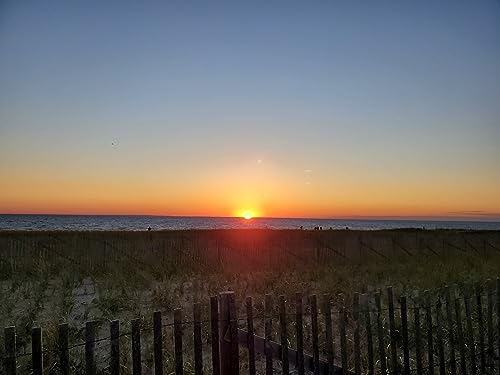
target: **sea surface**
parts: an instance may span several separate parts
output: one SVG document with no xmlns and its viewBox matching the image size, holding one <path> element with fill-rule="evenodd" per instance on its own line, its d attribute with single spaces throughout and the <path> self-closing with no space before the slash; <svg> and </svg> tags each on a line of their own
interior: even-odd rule
<svg viewBox="0 0 500 375">
<path fill-rule="evenodd" d="M 420 220 L 369 220 L 363 219 L 355 220 L 333 219 L 270 218 L 254 218 L 250 220 L 231 217 L 194 217 L 150 216 L 101 216 L 59 215 L 22 215 L 0 214 L 0 230 L 129 230 L 133 231 L 140 230 L 147 230 L 149 226 L 153 230 L 195 229 L 267 228 L 272 229 L 312 229 L 319 226 L 325 229 L 348 229 L 371 230 L 403 228 L 454 229 L 500 230 L 500 221 L 494 221 Z"/>
</svg>

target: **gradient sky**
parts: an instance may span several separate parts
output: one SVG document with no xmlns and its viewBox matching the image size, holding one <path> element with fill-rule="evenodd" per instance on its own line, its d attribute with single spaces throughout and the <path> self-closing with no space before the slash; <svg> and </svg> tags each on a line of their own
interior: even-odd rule
<svg viewBox="0 0 500 375">
<path fill-rule="evenodd" d="M 99 213 L 233 216 L 248 208 L 260 215 L 280 217 L 415 216 L 443 216 L 500 219 L 500 0 L 458 1 L 203 1 L 120 2 L 104 1 L 5 1 L 0 2 L 0 213 Z"/>
</svg>

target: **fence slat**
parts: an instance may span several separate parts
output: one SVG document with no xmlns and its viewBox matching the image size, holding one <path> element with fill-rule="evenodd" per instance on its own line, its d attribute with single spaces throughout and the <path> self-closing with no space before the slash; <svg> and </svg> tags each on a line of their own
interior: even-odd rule
<svg viewBox="0 0 500 375">
<path fill-rule="evenodd" d="M 440 375 L 445 375 L 446 371 L 445 368 L 445 358 L 443 342 L 442 327 L 441 325 L 442 321 L 442 309 L 441 302 L 439 299 L 436 308 L 436 334 L 437 332 L 436 338 L 438 349 L 439 367 Z"/>
<path fill-rule="evenodd" d="M 347 313 L 344 306 L 341 310 L 340 313 L 340 335 L 341 357 L 342 374 L 347 374 L 348 363 L 347 350 L 346 323 L 347 325 Z"/>
<path fill-rule="evenodd" d="M 391 368 L 392 374 L 397 374 L 398 372 L 397 354 L 396 339 L 396 329 L 395 322 L 394 303 L 393 290 L 392 286 L 387 287 L 388 302 L 389 324 L 390 333 L 391 357 Z"/>
<path fill-rule="evenodd" d="M 478 335 L 480 359 L 480 365 L 481 373 L 485 374 L 486 370 L 486 359 L 485 355 L 484 334 L 484 327 L 483 314 L 482 301 L 482 297 L 481 293 L 482 293 L 481 287 L 478 283 L 475 288 L 476 296 L 477 319 L 478 323 Z"/>
<path fill-rule="evenodd" d="M 372 331 L 370 311 L 370 307 L 368 302 L 368 298 L 369 297 L 365 296 L 365 300 L 363 305 L 364 311 L 366 331 L 367 342 L 368 360 L 368 375 L 374 375 L 374 363 L 373 342 Z"/>
<path fill-rule="evenodd" d="M 497 338 L 498 342 L 498 346 L 500 349 L 500 278 L 496 278 L 496 295 L 497 315 L 497 328 L 498 332 Z M 499 356 L 497 364 L 498 374 L 500 374 L 500 356 Z"/>
<path fill-rule="evenodd" d="M 203 371 L 202 345 L 201 324 L 201 306 L 198 302 L 193 305 L 193 319 L 194 323 L 193 325 L 194 347 L 195 375 L 201 375 Z"/>
<path fill-rule="evenodd" d="M 491 369 L 494 364 L 494 354 L 493 345 L 494 347 L 493 338 L 493 288 L 491 280 L 487 280 L 487 330 L 488 352 L 488 362 L 487 364 Z"/>
<path fill-rule="evenodd" d="M 231 371 L 231 375 L 239 375 L 239 353 L 238 330 L 238 324 L 236 310 L 236 305 L 235 296 L 234 292 L 229 295 L 228 301 L 229 303 L 229 323 L 230 351 L 230 355 L 231 359 L 230 363 Z"/>
<path fill-rule="evenodd" d="M 69 324 L 65 323 L 58 326 L 58 339 L 59 361 L 59 369 L 61 375 L 69 375 L 69 363 L 68 340 L 69 342 L 68 333 L 68 325 Z"/>
<path fill-rule="evenodd" d="M 325 320 L 326 347 L 328 367 L 328 375 L 334 375 L 334 362 L 333 339 L 333 329 L 331 311 L 330 296 L 326 293 L 323 297 L 323 312 Z"/>
<path fill-rule="evenodd" d="M 415 301 L 414 308 L 414 319 L 415 339 L 415 343 L 416 369 L 417 375 L 422 375 L 422 356 L 421 339 L 420 314 L 420 310 L 418 305 Z"/>
<path fill-rule="evenodd" d="M 266 375 L 273 375 L 273 368 L 272 349 L 269 343 L 272 339 L 272 316 L 273 306 L 272 295 L 266 293 L 265 298 L 265 335 L 266 343 L 265 348 L 266 370 Z"/>
<path fill-rule="evenodd" d="M 6 375 L 16 375 L 17 370 L 16 355 L 16 331 L 14 326 L 4 328 L 4 332 L 5 336 L 4 338 L 6 358 L 5 359 L 5 365 Z"/>
<path fill-rule="evenodd" d="M 428 291 L 426 291 L 425 304 L 426 317 L 427 329 L 427 344 L 428 362 L 427 360 L 428 371 L 429 375 L 434 373 L 434 357 L 433 334 L 432 310 L 431 303 L 431 298 Z"/>
<path fill-rule="evenodd" d="M 382 319 L 381 294 L 378 291 L 375 295 L 375 299 L 377 311 L 377 331 L 378 341 L 379 351 L 378 349 L 379 354 L 380 372 L 385 375 L 387 372 L 386 357 L 385 348 L 384 335 Z"/>
<path fill-rule="evenodd" d="M 410 375 L 410 368 L 409 351 L 408 328 L 407 300 L 405 295 L 400 297 L 401 320 L 402 340 L 403 351 L 404 375 Z"/>
<path fill-rule="evenodd" d="M 247 326 L 247 340 L 248 346 L 249 368 L 249 375 L 256 375 L 255 352 L 254 334 L 253 315 L 253 302 L 252 297 L 248 296 L 246 299 Z"/>
<path fill-rule="evenodd" d="M 133 375 L 141 375 L 142 371 L 141 352 L 141 348 L 140 325 L 140 319 L 135 319 L 131 321 L 132 333 L 132 359 Z"/>
<path fill-rule="evenodd" d="M 318 322 L 317 296 L 314 294 L 310 296 L 311 318 L 311 323 L 313 354 L 314 375 L 319 375 L 320 371 L 319 364 L 319 355 Z"/>
<path fill-rule="evenodd" d="M 231 336 L 230 329 L 230 302 L 229 304 L 230 295 L 235 292 L 224 292 L 219 294 L 219 339 L 220 361 L 220 375 L 231 375 L 231 344 L 230 340 Z"/>
<path fill-rule="evenodd" d="M 154 352 L 154 375 L 163 375 L 163 345 L 162 322 L 162 315 L 160 311 L 155 311 L 153 314 L 153 330 Z"/>
<path fill-rule="evenodd" d="M 120 324 L 119 320 L 113 320 L 110 324 L 110 334 L 111 348 L 110 365 L 111 375 L 119 375 L 120 369 L 120 345 L 119 338 Z"/>
<path fill-rule="evenodd" d="M 239 375 L 239 354 L 238 323 L 236 313 L 235 293 L 232 291 L 228 291 L 219 294 L 219 343 L 220 365 L 220 375 Z"/>
<path fill-rule="evenodd" d="M 219 344 L 220 340 L 219 335 L 219 301 L 217 296 L 212 296 L 210 299 L 210 308 L 211 330 L 211 341 L 212 339 L 211 347 L 212 363 L 213 375 L 220 375 L 220 357 Z M 247 312 L 248 314 L 248 307 Z"/>
<path fill-rule="evenodd" d="M 445 288 L 445 295 L 446 313 L 448 332 L 449 347 L 450 365 L 450 375 L 456 375 L 456 366 L 455 343 L 455 337 L 453 329 L 453 319 L 451 301 L 450 290 L 447 285 Z"/>
<path fill-rule="evenodd" d="M 32 367 L 33 375 L 42 375 L 43 368 L 42 351 L 42 330 L 38 327 L 34 327 L 31 332 L 32 338 Z"/>
<path fill-rule="evenodd" d="M 355 374 L 360 375 L 361 373 L 361 362 L 360 339 L 360 322 L 359 305 L 360 307 L 359 300 L 359 294 L 355 292 L 353 303 L 353 313 L 355 321 L 354 332 L 354 364 Z"/>
<path fill-rule="evenodd" d="M 287 323 L 286 314 L 286 303 L 285 296 L 281 295 L 279 298 L 279 315 L 280 327 L 281 349 L 281 356 L 282 368 L 283 374 L 289 374 L 288 347 Z"/>
<path fill-rule="evenodd" d="M 464 296 L 465 314 L 466 318 L 466 325 L 468 345 L 469 349 L 470 371 L 471 374 L 475 374 L 477 370 L 475 351 L 475 347 L 473 331 L 472 320 L 470 305 L 470 299 L 472 296 L 470 291 L 466 291 L 466 293 Z"/>
<path fill-rule="evenodd" d="M 460 301 L 457 297 L 455 300 L 455 313 L 457 328 L 457 339 L 460 357 L 460 367 L 462 375 L 467 375 L 466 364 L 466 351 L 462 325 L 462 314 L 460 305 Z"/>
<path fill-rule="evenodd" d="M 302 295 L 299 291 L 296 295 L 296 330 L 297 352 L 297 371 L 298 375 L 304 375 L 304 363 L 303 340 L 303 314 Z"/>
<path fill-rule="evenodd" d="M 175 375 L 183 375 L 183 338 L 182 315 L 182 309 L 178 308 L 174 310 L 174 343 L 175 365 Z"/>
<path fill-rule="evenodd" d="M 85 375 L 96 375 L 95 350 L 95 342 L 96 338 L 95 329 L 95 321 L 88 321 L 85 325 L 85 366 L 86 370 Z"/>
</svg>

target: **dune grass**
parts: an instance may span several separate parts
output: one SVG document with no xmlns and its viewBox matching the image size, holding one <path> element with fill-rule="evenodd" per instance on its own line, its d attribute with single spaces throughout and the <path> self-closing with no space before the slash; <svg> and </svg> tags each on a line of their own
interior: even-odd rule
<svg viewBox="0 0 500 375">
<path fill-rule="evenodd" d="M 245 296 L 253 296 L 256 316 L 263 315 L 265 294 L 284 295 L 291 301 L 296 292 L 302 292 L 304 296 L 330 294 L 333 307 L 351 306 L 354 292 L 370 293 L 392 285 L 396 296 L 404 294 L 415 300 L 426 290 L 437 293 L 443 286 L 456 284 L 465 285 L 481 283 L 499 276 L 500 252 L 490 251 L 485 253 L 467 252 L 438 256 L 433 254 L 385 259 L 369 258 L 365 261 L 327 260 L 316 261 L 285 267 L 251 268 L 247 271 L 237 268 L 184 262 L 180 265 L 152 258 L 138 262 L 133 256 L 113 258 L 113 264 L 104 269 L 84 268 L 61 259 L 56 255 L 32 263 L 32 267 L 19 269 L 9 274 L 4 273 L 0 291 L 0 322 L 5 326 L 16 325 L 19 351 L 29 350 L 31 326 L 41 326 L 44 330 L 44 346 L 50 348 L 56 345 L 57 325 L 64 322 L 69 324 L 71 340 L 78 342 L 83 336 L 83 328 L 86 321 L 95 320 L 98 324 L 98 337 L 109 337 L 109 320 L 121 319 L 125 333 L 129 328 L 130 319 L 141 318 L 145 326 L 150 325 L 153 311 L 163 311 L 164 322 L 171 322 L 174 308 L 181 307 L 188 322 L 192 317 L 192 304 L 200 301 L 203 305 L 203 319 L 207 319 L 209 297 L 226 290 L 235 291 L 240 316 L 244 314 Z M 152 364 L 151 338 L 145 332 L 144 347 L 145 362 Z M 98 351 L 99 367 L 106 368 L 108 347 L 104 346 Z M 77 348 L 72 357 L 74 369 L 83 368 Z M 167 369 L 172 366 L 171 352 L 165 352 Z M 209 340 L 209 324 L 203 324 L 203 335 Z M 166 333 L 165 346 L 171 345 L 171 333 Z M 123 346 L 129 348 L 129 337 L 124 336 Z M 125 355 L 123 359 L 125 368 L 129 365 L 130 358 Z M 56 359 L 47 354 L 46 363 L 53 363 Z M 186 358 L 187 373 L 193 364 Z M 262 330 L 262 322 L 257 322 L 256 330 Z M 83 250 L 67 249 L 70 254 Z M 29 361 L 20 365 L 29 368 Z"/>
</svg>

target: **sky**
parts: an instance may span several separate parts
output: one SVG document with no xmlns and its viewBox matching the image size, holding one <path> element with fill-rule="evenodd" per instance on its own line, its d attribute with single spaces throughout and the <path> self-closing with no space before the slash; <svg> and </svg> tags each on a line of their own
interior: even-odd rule
<svg viewBox="0 0 500 375">
<path fill-rule="evenodd" d="M 259 217 L 460 217 L 500 221 L 500 0 L 458 1 L 152 1 L 148 2 L 104 1 L 0 1 L 0 213 L 146 214 L 171 215 L 235 216 L 248 209 Z"/>
</svg>

